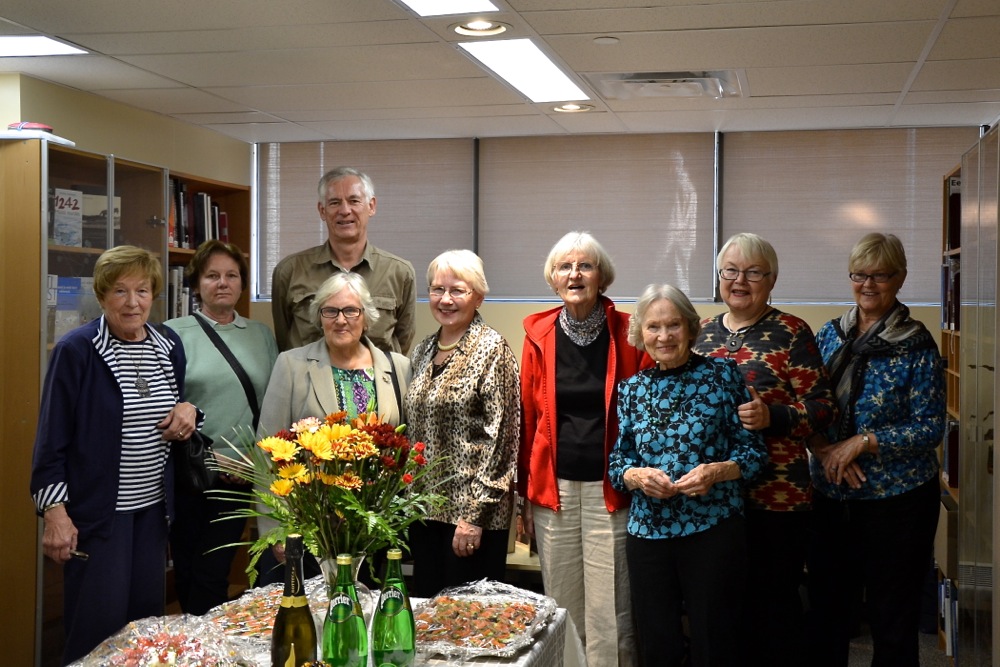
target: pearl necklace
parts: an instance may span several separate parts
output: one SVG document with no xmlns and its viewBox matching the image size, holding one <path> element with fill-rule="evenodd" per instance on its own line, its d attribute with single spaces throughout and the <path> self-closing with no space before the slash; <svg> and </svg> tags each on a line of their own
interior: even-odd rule
<svg viewBox="0 0 1000 667">
<path fill-rule="evenodd" d="M 449 345 L 443 345 L 439 342 L 437 342 L 437 346 L 438 350 L 445 352 L 450 351 L 458 347 L 460 341 L 457 341 Z"/>
</svg>

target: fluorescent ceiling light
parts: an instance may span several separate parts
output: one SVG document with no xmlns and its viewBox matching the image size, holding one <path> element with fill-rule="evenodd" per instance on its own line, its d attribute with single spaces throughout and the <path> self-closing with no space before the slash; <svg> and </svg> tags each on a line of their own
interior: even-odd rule
<svg viewBox="0 0 1000 667">
<path fill-rule="evenodd" d="M 444 15 L 499 11 L 497 7 L 488 0 L 399 0 L 422 17 Z"/>
<path fill-rule="evenodd" d="M 459 43 L 461 47 L 495 73 L 520 91 L 535 103 L 572 100 L 586 100 L 591 99 L 571 80 L 529 39 L 522 39 Z"/>
<path fill-rule="evenodd" d="M 43 36 L 0 36 L 0 57 L 15 57 L 83 54 L 88 52 Z"/>
</svg>

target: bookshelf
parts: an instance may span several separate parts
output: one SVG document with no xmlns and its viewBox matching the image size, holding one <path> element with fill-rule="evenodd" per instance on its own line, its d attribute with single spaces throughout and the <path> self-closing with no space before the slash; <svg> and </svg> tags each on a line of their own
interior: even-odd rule
<svg viewBox="0 0 1000 667">
<path fill-rule="evenodd" d="M 212 233 L 222 240 L 227 240 L 240 248 L 247 258 L 248 264 L 251 239 L 250 223 L 251 209 L 251 195 L 249 186 L 237 185 L 177 172 L 170 172 L 168 176 L 168 207 L 167 270 L 185 267 L 195 253 L 196 239 L 190 234 L 185 242 L 183 233 L 178 231 L 182 219 L 193 215 L 196 209 L 195 202 L 199 194 L 204 194 L 216 208 L 220 219 L 225 219 L 225 229 L 215 229 Z M 247 283 L 237 304 L 237 311 L 245 317 L 249 317 L 250 304 L 249 287 Z M 175 231 L 172 238 L 168 231 L 171 226 Z"/>
<path fill-rule="evenodd" d="M 0 140 L 0 338 L 3 375 L 9 379 L 10 391 L 0 392 L 0 416 L 7 436 L 0 440 L 0 454 L 16 479 L 28 480 L 42 383 L 52 347 L 62 334 L 101 313 L 90 283 L 96 261 L 106 248 L 123 243 L 144 247 L 160 257 L 164 267 L 185 265 L 195 251 L 171 248 L 168 241 L 168 187 L 170 178 L 183 179 L 199 191 L 208 192 L 228 213 L 231 240 L 247 251 L 250 243 L 250 188 L 186 174 L 172 174 L 166 169 L 107 154 L 91 153 L 54 141 L 36 137 Z M 41 524 L 36 517 L 25 483 L 0 485 L 0 499 L 6 511 L 0 521 L 0 535 L 27 541 L 32 548 L 7 550 L 1 557 L 5 570 L 18 573 L 9 592 L 28 606 L 6 621 L 5 629 L 15 636 L 28 638 L 23 647 L 34 652 L 10 659 L 18 664 L 58 665 L 62 649 L 62 568 L 44 558 L 34 547 Z M 151 321 L 162 321 L 167 311 L 163 295 L 152 308 Z M 248 288 L 238 307 L 243 315 L 249 314 Z"/>
</svg>

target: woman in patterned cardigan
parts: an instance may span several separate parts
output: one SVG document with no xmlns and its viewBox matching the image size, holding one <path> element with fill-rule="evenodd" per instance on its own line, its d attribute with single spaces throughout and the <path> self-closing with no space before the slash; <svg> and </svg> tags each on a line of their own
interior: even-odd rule
<svg viewBox="0 0 1000 667">
<path fill-rule="evenodd" d="M 803 611 L 799 589 L 802 582 L 811 517 L 811 490 L 806 442 L 810 436 L 827 428 L 836 416 L 827 372 L 816 346 L 813 332 L 803 320 L 768 305 L 778 274 L 778 258 L 771 244 L 756 234 L 736 234 L 725 243 L 717 257 L 721 296 L 729 311 L 705 320 L 694 349 L 701 354 L 732 359 L 737 363 L 753 399 L 738 409 L 743 427 L 761 433 L 768 447 L 769 465 L 748 490 L 746 511 L 749 567 L 752 574 L 748 581 L 743 628 L 747 663 L 790 667 L 802 665 Z"/>
</svg>

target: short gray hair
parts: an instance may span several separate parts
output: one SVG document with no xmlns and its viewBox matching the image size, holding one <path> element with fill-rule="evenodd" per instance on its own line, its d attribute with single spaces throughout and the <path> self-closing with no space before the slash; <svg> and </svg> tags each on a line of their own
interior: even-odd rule
<svg viewBox="0 0 1000 667">
<path fill-rule="evenodd" d="M 628 342 L 639 350 L 645 350 L 642 333 L 642 328 L 651 305 L 655 302 L 661 300 L 667 300 L 675 306 L 685 321 L 692 342 L 700 334 L 702 320 L 686 295 L 680 289 L 668 284 L 650 284 L 645 289 L 636 304 L 635 312 L 630 316 L 628 336 Z"/>
<path fill-rule="evenodd" d="M 318 201 L 324 204 L 326 200 L 328 185 L 332 182 L 338 181 L 344 178 L 353 176 L 359 179 L 361 183 L 363 193 L 366 199 L 366 203 L 371 201 L 375 194 L 374 185 L 372 179 L 364 172 L 355 168 L 344 166 L 340 166 L 333 169 L 325 173 L 318 182 Z"/>
<path fill-rule="evenodd" d="M 358 297 L 364 313 L 366 327 L 370 326 L 380 318 L 369 289 L 363 277 L 357 273 L 349 272 L 337 272 L 322 283 L 318 289 L 310 306 L 310 316 L 316 326 L 322 329 L 322 319 L 319 311 L 330 298 L 338 294 L 345 289 L 351 289 Z"/>
<path fill-rule="evenodd" d="M 543 269 L 544 278 L 550 287 L 555 288 L 556 261 L 571 252 L 577 250 L 592 258 L 600 273 L 599 293 L 603 294 L 613 282 L 616 274 L 613 260 L 604 248 L 591 233 L 583 231 L 574 231 L 566 234 L 552 247 L 546 259 Z"/>
<path fill-rule="evenodd" d="M 762 262 L 766 264 L 774 279 L 776 279 L 779 271 L 777 254 L 772 245 L 762 237 L 753 233 L 738 233 L 729 238 L 720 250 L 717 256 L 716 266 L 717 270 L 721 270 L 724 256 L 731 247 L 736 247 L 747 261 L 754 262 Z"/>
<path fill-rule="evenodd" d="M 464 249 L 453 249 L 441 253 L 430 262 L 427 272 L 428 287 L 438 271 L 448 271 L 467 284 L 476 292 L 484 296 L 490 291 L 486 278 L 482 259 L 472 251 Z"/>
</svg>

